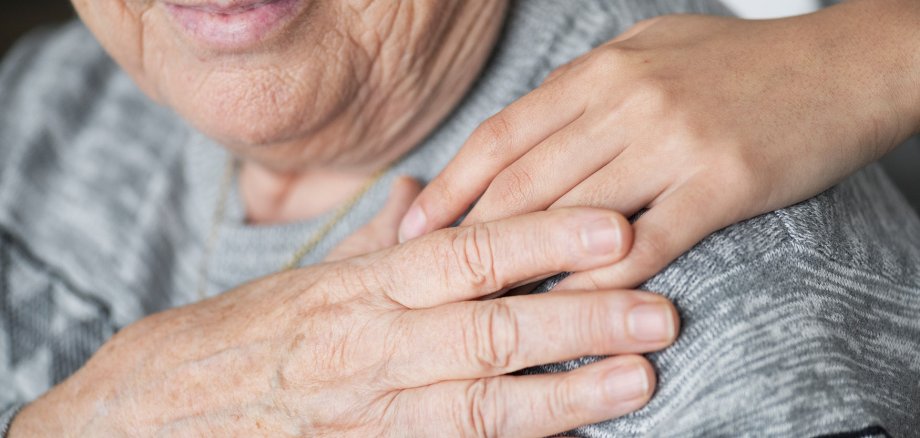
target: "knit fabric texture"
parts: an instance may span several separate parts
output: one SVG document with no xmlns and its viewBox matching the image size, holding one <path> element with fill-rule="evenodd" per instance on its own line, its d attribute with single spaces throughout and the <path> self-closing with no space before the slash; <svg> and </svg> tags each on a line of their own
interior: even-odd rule
<svg viewBox="0 0 920 438">
<path fill-rule="evenodd" d="M 18 409 L 73 373 L 118 329 L 155 312 L 196 301 L 199 270 L 228 154 L 169 110 L 150 102 L 109 58 L 81 23 L 74 23 L 25 38 L 0 66 L 0 433 Z M 682 332 L 675 346 L 649 356 L 660 376 L 656 396 L 639 412 L 571 432 L 580 436 L 711 436 L 715 435 L 808 436 L 838 433 L 920 435 L 920 221 L 880 170 L 872 166 L 807 202 L 740 223 L 712 235 L 643 286 L 674 301 L 682 315 Z M 403 173 L 427 182 L 448 162 L 479 123 L 539 85 L 548 72 L 621 33 L 638 20 L 671 12 L 729 13 L 713 0 L 523 0 L 515 2 L 492 58 L 467 96 L 431 135 L 387 173 L 303 261 L 316 264 L 335 245 L 374 216 L 384 202 L 392 180 Z M 247 226 L 238 192 L 233 191 L 208 265 L 207 293 L 213 295 L 278 270 L 297 247 L 328 218 L 274 226 Z M 553 372 L 571 369 L 596 359 L 588 358 L 526 371 Z"/>
</svg>

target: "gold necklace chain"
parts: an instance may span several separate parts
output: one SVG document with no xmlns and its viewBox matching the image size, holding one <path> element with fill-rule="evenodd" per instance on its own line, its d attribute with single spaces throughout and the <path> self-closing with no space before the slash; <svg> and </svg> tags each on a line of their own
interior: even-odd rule
<svg viewBox="0 0 920 438">
<path fill-rule="evenodd" d="M 295 269 L 299 266 L 304 257 L 314 250 L 323 240 L 355 206 L 373 186 L 377 184 L 390 169 L 393 165 L 388 165 L 376 173 L 353 195 L 333 213 L 332 217 L 328 220 L 305 242 L 297 248 L 286 263 L 281 266 L 280 271 Z M 220 191 L 213 215 L 208 237 L 199 269 L 198 293 L 199 299 L 207 298 L 206 291 L 208 279 L 208 267 L 210 259 L 216 245 L 220 227 L 226 213 L 226 205 L 228 200 L 237 166 L 236 160 L 232 157 L 227 161 L 221 181 Z"/>
</svg>

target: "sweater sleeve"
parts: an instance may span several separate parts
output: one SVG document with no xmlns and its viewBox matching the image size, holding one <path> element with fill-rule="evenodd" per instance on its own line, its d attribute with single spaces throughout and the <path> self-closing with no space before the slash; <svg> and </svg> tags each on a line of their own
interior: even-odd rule
<svg viewBox="0 0 920 438">
<path fill-rule="evenodd" d="M 83 292 L 62 273 L 33 254 L 26 243 L 11 232 L 0 227 L 0 437 L 5 436 L 16 413 L 26 404 L 42 395 L 82 366 L 88 359 L 116 330 L 110 310 L 106 304 Z"/>
<path fill-rule="evenodd" d="M 99 102 L 120 102 L 119 113 L 153 126 L 161 133 L 166 131 L 156 117 L 141 117 L 133 94 L 119 94 L 110 90 L 132 84 L 115 80 L 118 69 L 86 29 L 76 21 L 60 27 L 35 32 L 19 42 L 0 65 L 0 251 L 0 438 L 4 435 L 19 409 L 36 399 L 82 367 L 94 352 L 115 333 L 118 327 L 140 317 L 147 309 L 132 299 L 132 315 L 116 321 L 113 302 L 99 284 L 110 284 L 118 274 L 103 278 L 100 272 L 116 272 L 125 258 L 120 250 L 129 244 L 104 214 L 92 216 L 93 211 L 116 212 L 127 221 L 134 220 L 141 207 L 136 203 L 123 204 L 123 210 L 87 201 L 100 197 L 98 191 L 109 190 L 116 180 L 121 189 L 133 182 L 143 188 L 148 180 L 136 173 L 131 178 L 119 180 L 99 164 L 118 168 L 113 153 L 102 148 L 112 135 L 123 145 L 136 141 L 139 131 L 131 129 L 122 137 L 112 128 L 124 119 L 95 124 L 87 118 L 94 114 L 110 114 Z M 151 165 L 149 160 L 131 154 L 129 160 Z M 60 226 L 80 215 L 80 226 Z M 134 289 L 119 286 L 122 295 L 133 297 Z M 168 305 L 158 302 L 150 308 Z M 131 270 L 125 277 L 139 274 Z M 96 237 L 107 232 L 105 240 Z M 95 182 L 108 181 L 104 186 Z"/>
<path fill-rule="evenodd" d="M 888 436 L 914 436 L 920 428 L 920 309 L 920 221 L 880 169 L 873 165 L 828 192 L 798 205 L 754 218 L 715 233 L 643 286 L 647 289 L 665 295 L 675 303 L 681 315 L 681 335 L 673 347 L 649 356 L 658 374 L 656 394 L 647 407 L 631 415 L 572 431 L 572 435 L 594 437 L 625 436 Z M 593 362 L 597 358 L 585 358 L 536 370 L 558 372 Z"/>
<path fill-rule="evenodd" d="M 0 86 L 0 102 L 4 101 L 15 80 L 18 71 L 27 60 L 30 47 L 34 45 L 35 36 L 31 36 L 16 44 L 4 58 L 0 68 L 0 84 L 9 84 L 5 86 Z M 14 386 L 10 375 L 6 375 L 8 357 L 10 348 L 8 347 L 4 357 L 4 365 L 0 370 L 4 371 L 4 375 L 0 378 L 5 396 L 0 397 L 0 438 L 7 437 L 13 418 L 24 405 L 21 399 L 13 394 Z M 3 136 L 7 129 L 0 129 L 0 162 L 8 162 L 11 151 L 10 142 Z M 0 320 L 3 324 L 0 328 L 8 345 L 11 340 L 7 332 L 10 327 L 9 318 L 0 313 Z M 0 181 L 2 181 L 5 166 L 0 166 Z M 0 251 L 7 251 L 4 247 Z M 3 285 L 9 282 L 4 280 Z"/>
<path fill-rule="evenodd" d="M 12 421 L 15 416 L 23 406 L 23 404 L 18 403 L 14 403 L 7 406 L 0 407 L 0 438 L 4 438 L 7 437 Z"/>
</svg>

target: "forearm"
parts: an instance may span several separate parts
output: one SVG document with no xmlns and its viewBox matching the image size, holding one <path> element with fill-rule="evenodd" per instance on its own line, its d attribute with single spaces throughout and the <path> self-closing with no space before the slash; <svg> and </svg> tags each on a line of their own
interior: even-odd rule
<svg viewBox="0 0 920 438">
<path fill-rule="evenodd" d="M 851 88 L 863 94 L 858 105 L 869 105 L 878 104 L 883 109 L 871 128 L 876 137 L 874 146 L 878 147 L 877 157 L 886 153 L 910 136 L 920 132 L 920 25 L 920 0 L 851 0 L 814 14 L 814 19 L 819 20 L 821 32 L 818 39 L 832 58 L 832 65 L 847 73 Z"/>
<path fill-rule="evenodd" d="M 64 281 L 59 271 L 34 256 L 16 235 L 0 229 L 0 258 L 4 266 L 0 267 L 0 288 L 7 294 L 0 309 L 0 343 L 13 347 L 0 351 L 0 436 L 66 436 L 65 432 L 76 433 L 76 429 L 68 424 L 68 428 L 60 432 L 52 428 L 87 416 L 70 408 L 53 412 L 46 410 L 44 415 L 34 415 L 48 405 L 52 393 L 59 394 L 63 383 L 49 391 L 50 387 L 66 376 L 78 370 L 87 360 L 91 351 L 97 348 L 113 335 L 117 327 L 108 304 Z M 77 403 L 79 399 L 71 394 L 61 394 L 72 403 Z M 47 394 L 34 401 L 35 395 L 43 392 Z M 33 425 L 40 425 L 43 429 L 35 429 Z"/>
<path fill-rule="evenodd" d="M 0 424 L 0 427 L 7 426 L 6 435 L 0 435 L 0 438 L 10 438 L 44 436 L 52 436 L 63 437 L 80 435 L 78 422 L 86 418 L 84 414 L 66 408 L 69 404 L 62 400 L 56 389 L 30 404 L 15 406 L 13 411 L 9 413 L 8 418 L 2 418 L 7 424 Z"/>
<path fill-rule="evenodd" d="M 9 435 L 11 423 L 13 419 L 22 407 L 22 403 L 12 403 L 10 404 L 0 406 L 0 438 L 5 438 Z"/>
</svg>

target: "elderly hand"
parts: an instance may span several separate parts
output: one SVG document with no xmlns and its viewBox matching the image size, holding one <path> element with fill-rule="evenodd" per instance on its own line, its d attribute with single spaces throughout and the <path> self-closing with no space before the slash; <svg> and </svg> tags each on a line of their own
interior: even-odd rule
<svg viewBox="0 0 920 438">
<path fill-rule="evenodd" d="M 153 315 L 127 327 L 102 347 L 80 371 L 21 412 L 13 423 L 12 436 L 217 435 L 340 435 L 377 436 L 389 434 L 511 436 L 547 435 L 628 413 L 644 405 L 652 393 L 655 379 L 649 363 L 637 353 L 659 350 L 674 341 L 678 320 L 674 309 L 664 298 L 647 292 L 623 291 L 553 293 L 479 301 L 475 299 L 506 287 L 560 271 L 579 271 L 613 263 L 627 252 L 632 235 L 623 216 L 604 210 L 578 208 L 536 213 L 504 220 L 438 231 L 423 238 L 368 255 L 276 274 L 203 302 Z M 569 373 L 522 376 L 506 374 L 531 366 L 583 355 L 619 355 Z"/>
<path fill-rule="evenodd" d="M 609 208 L 629 216 L 648 208 L 635 224 L 635 241 L 631 253 L 616 265 L 571 276 L 559 288 L 632 287 L 644 281 L 709 234 L 732 223 L 792 204 L 814 195 L 882 155 L 919 127 L 916 60 L 918 2 L 894 1 L 855 1 L 810 15 L 779 20 L 755 21 L 706 16 L 665 16 L 640 23 L 616 39 L 557 70 L 539 88 L 481 124 L 453 162 L 422 193 L 401 223 L 401 241 L 450 224 L 479 198 L 464 223 L 477 223 L 539 210 L 580 205 Z"/>
</svg>

